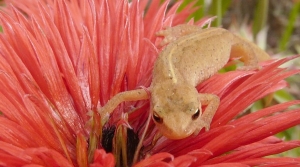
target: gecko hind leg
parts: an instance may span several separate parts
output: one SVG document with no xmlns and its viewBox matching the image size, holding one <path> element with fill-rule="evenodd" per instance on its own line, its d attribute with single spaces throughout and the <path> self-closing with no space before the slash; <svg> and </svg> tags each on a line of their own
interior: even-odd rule
<svg viewBox="0 0 300 167">
<path fill-rule="evenodd" d="M 182 24 L 174 27 L 169 27 L 164 30 L 159 31 L 155 34 L 158 36 L 164 36 L 164 38 L 161 42 L 160 45 L 163 46 L 176 40 L 180 37 L 187 35 L 188 35 L 197 31 L 201 30 L 201 27 L 200 27 L 196 25 L 192 25 Z"/>
<path fill-rule="evenodd" d="M 259 69 L 258 59 L 257 56 L 253 50 L 253 49 L 250 44 L 248 44 L 244 42 L 239 42 L 241 43 L 237 43 L 233 45 L 232 46 L 230 56 L 232 58 L 240 58 L 240 61 L 244 62 L 244 66 L 241 66 L 236 69 L 239 70 L 252 70 Z"/>
</svg>

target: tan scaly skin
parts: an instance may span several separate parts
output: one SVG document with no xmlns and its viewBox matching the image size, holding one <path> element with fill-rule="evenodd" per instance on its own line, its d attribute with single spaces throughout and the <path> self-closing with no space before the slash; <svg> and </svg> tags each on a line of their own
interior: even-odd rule
<svg viewBox="0 0 300 167">
<path fill-rule="evenodd" d="M 194 25 L 180 25 L 157 32 L 157 35 L 165 37 L 161 44 L 163 45 L 168 44 L 159 55 L 154 66 L 152 82 L 148 90 L 150 91 L 151 110 L 153 119 L 160 132 L 165 136 L 171 139 L 181 139 L 189 136 L 192 134 L 198 134 L 202 128 L 209 130 L 210 124 L 217 109 L 220 101 L 219 97 L 213 94 L 208 94 L 198 93 L 195 87 L 202 82 L 216 73 L 227 63 L 230 58 L 239 58 L 244 62 L 244 66 L 238 68 L 238 70 L 251 70 L 259 68 L 258 62 L 270 59 L 269 55 L 254 44 L 222 28 L 212 28 L 203 29 Z M 103 121 L 107 120 L 108 116 L 121 102 L 128 101 L 144 100 L 149 98 L 146 90 L 139 89 L 120 93 L 113 97 L 105 106 L 101 108 L 100 113 L 104 119 Z M 206 105 L 206 109 L 202 115 L 201 106 Z"/>
</svg>

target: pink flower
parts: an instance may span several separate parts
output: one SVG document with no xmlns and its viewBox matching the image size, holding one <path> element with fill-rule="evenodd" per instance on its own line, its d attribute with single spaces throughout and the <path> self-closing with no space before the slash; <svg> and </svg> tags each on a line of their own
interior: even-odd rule
<svg viewBox="0 0 300 167">
<path fill-rule="evenodd" d="M 153 1 L 147 6 L 148 0 L 134 1 L 129 4 L 126 0 L 112 1 L 105 0 L 69 1 L 44 1 L 24 0 L 22 4 L 16 0 L 5 0 L 8 5 L 0 15 L 0 21 L 4 31 L 0 36 L 0 110 L 3 114 L 0 118 L 0 166 L 119 166 L 131 164 L 138 141 L 141 137 L 149 114 L 149 101 L 140 101 L 121 104 L 111 116 L 107 124 L 102 127 L 98 111 L 111 97 L 120 92 L 150 85 L 153 64 L 160 51 L 158 44 L 161 39 L 155 36 L 156 32 L 164 27 L 183 23 L 193 9 L 189 7 L 176 15 L 176 10 L 179 4 L 175 4 L 168 9 L 168 1 L 160 5 L 158 1 Z M 173 141 L 162 136 L 152 148 L 151 143 L 157 130 L 152 121 L 138 159 L 133 166 L 189 166 L 209 165 L 220 166 L 243 166 L 264 165 L 269 166 L 300 165 L 300 158 L 264 158 L 265 156 L 279 153 L 299 146 L 300 141 L 284 141 L 273 136 L 277 133 L 300 123 L 299 109 L 292 109 L 285 111 L 290 106 L 300 103 L 300 101 L 293 101 L 273 106 L 250 114 L 237 117 L 252 103 L 268 94 L 285 87 L 286 83 L 283 79 L 299 72 L 298 70 L 288 70 L 277 67 L 292 58 L 276 61 L 264 62 L 262 70 L 256 71 L 234 71 L 222 74 L 217 74 L 198 86 L 199 91 L 217 94 L 221 99 L 221 103 L 208 132 L 201 131 L 199 135 Z M 200 26 L 204 22 L 197 22 Z M 110 154 L 107 147 L 111 147 Z"/>
</svg>

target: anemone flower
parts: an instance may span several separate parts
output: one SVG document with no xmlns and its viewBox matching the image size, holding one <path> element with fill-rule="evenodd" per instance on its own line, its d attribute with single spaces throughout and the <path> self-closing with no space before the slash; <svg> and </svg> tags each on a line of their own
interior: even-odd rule
<svg viewBox="0 0 300 167">
<path fill-rule="evenodd" d="M 300 123 L 300 109 L 289 109 L 300 101 L 293 101 L 272 106 L 250 114 L 242 114 L 245 109 L 257 100 L 277 90 L 284 88 L 287 84 L 284 79 L 299 72 L 298 70 L 289 70 L 278 67 L 293 58 L 263 62 L 260 71 L 233 71 L 215 75 L 197 87 L 200 92 L 212 93 L 221 97 L 221 104 L 213 119 L 210 130 L 181 140 L 170 140 L 164 137 L 156 138 L 156 128 L 149 118 L 149 104 L 148 100 L 122 103 L 110 116 L 106 124 L 102 122 L 98 110 L 117 93 L 150 85 L 153 64 L 162 48 L 158 47 L 161 38 L 155 36 L 156 32 L 164 27 L 183 23 L 194 8 L 188 7 L 179 13 L 175 13 L 179 4 L 168 5 L 169 0 L 161 4 L 157 1 L 135 0 L 129 3 L 125 0 L 92 0 L 82 1 L 73 0 L 51 1 L 25 0 L 21 3 L 16 0 L 6 0 L 0 16 L 3 31 L 0 35 L 0 110 L 2 114 L 0 118 L 0 166 L 94 166 L 202 166 L 255 166 L 262 165 L 269 166 L 300 165 L 300 158 L 265 158 L 266 156 L 279 153 L 300 146 L 300 141 L 286 141 L 272 136 L 277 133 Z M 202 25 L 207 20 L 205 19 L 195 24 Z"/>
</svg>

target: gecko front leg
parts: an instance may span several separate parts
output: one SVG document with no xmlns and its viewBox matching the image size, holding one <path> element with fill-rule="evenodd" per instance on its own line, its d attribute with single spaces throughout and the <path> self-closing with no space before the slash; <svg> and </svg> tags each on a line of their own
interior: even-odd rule
<svg viewBox="0 0 300 167">
<path fill-rule="evenodd" d="M 149 99 L 149 95 L 147 91 L 144 89 L 136 89 L 138 90 L 134 90 L 122 92 L 116 95 L 112 98 L 101 108 L 99 112 L 101 116 L 102 122 L 102 124 L 106 123 L 107 119 L 108 121 L 109 116 L 118 105 L 123 102 L 128 101 L 133 101 L 144 100 Z"/>
<path fill-rule="evenodd" d="M 197 135 L 203 127 L 207 132 L 210 128 L 210 125 L 214 115 L 215 115 L 216 110 L 217 110 L 220 103 L 220 99 L 217 95 L 211 94 L 201 94 L 200 92 L 199 97 L 200 104 L 199 108 L 201 108 L 201 105 L 205 105 L 207 106 L 205 110 L 201 116 L 201 117 L 202 118 L 197 120 L 199 121 L 195 122 L 196 126 L 197 126 L 195 131 L 194 134 Z"/>
</svg>

